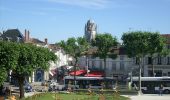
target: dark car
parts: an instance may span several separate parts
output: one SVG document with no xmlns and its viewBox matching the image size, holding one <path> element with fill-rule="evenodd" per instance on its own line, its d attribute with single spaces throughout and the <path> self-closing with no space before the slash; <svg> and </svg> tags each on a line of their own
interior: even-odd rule
<svg viewBox="0 0 170 100">
<path fill-rule="evenodd" d="M 27 82 L 24 86 L 25 92 L 32 92 L 32 86 L 28 83 Z"/>
</svg>

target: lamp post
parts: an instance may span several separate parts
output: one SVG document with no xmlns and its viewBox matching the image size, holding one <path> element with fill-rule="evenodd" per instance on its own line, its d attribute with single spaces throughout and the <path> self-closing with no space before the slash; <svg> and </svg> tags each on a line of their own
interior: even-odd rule
<svg viewBox="0 0 170 100">
<path fill-rule="evenodd" d="M 135 68 L 131 68 L 130 77 L 131 80 L 130 80 L 132 84 L 133 80 L 133 69 Z"/>
<path fill-rule="evenodd" d="M 86 57 L 86 63 L 87 75 L 88 77 L 89 71 L 88 66 L 89 60 L 87 55 Z"/>
</svg>

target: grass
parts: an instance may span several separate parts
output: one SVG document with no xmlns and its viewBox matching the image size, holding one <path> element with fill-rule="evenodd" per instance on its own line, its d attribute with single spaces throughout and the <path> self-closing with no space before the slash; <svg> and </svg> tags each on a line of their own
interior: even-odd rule
<svg viewBox="0 0 170 100">
<path fill-rule="evenodd" d="M 99 95 L 95 94 L 91 95 L 85 94 L 79 94 L 71 93 L 67 94 L 61 93 L 53 94 L 55 93 L 43 93 L 41 94 L 35 95 L 31 97 L 24 99 L 27 100 L 129 100 L 129 98 L 121 96 L 105 95 Z M 56 98 L 58 99 L 55 99 Z M 106 99 L 103 99 L 104 98 Z"/>
</svg>

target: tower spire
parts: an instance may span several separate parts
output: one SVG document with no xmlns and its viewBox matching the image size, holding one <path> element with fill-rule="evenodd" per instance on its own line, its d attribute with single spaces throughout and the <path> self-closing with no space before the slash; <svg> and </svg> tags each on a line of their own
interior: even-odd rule
<svg viewBox="0 0 170 100">
<path fill-rule="evenodd" d="M 97 31 L 97 26 L 93 20 L 91 19 L 89 19 L 85 25 L 85 38 L 86 38 L 88 42 L 90 42 L 95 39 L 95 38 Z"/>
</svg>

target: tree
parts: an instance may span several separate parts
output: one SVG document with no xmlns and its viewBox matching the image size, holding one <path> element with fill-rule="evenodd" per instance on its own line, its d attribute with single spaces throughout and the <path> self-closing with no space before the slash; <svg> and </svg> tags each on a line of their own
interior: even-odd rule
<svg viewBox="0 0 170 100">
<path fill-rule="evenodd" d="M 13 74 L 11 75 L 14 77 L 18 80 L 20 92 L 20 98 L 23 98 L 24 96 L 24 87 L 23 89 L 24 82 L 26 77 L 30 76 L 32 72 L 38 69 L 48 70 L 50 61 L 55 61 L 57 58 L 54 53 L 50 51 L 46 48 L 40 47 L 35 46 L 31 44 L 27 44 L 6 42 L 0 42 L 0 48 L 3 48 L 1 49 L 0 50 L 0 57 L 2 58 L 0 62 L 1 64 L 0 68 L 5 68 L 8 72 L 8 70 L 12 70 Z"/>
<path fill-rule="evenodd" d="M 138 89 L 139 93 L 138 91 L 139 95 L 141 92 L 141 73 L 142 59 L 148 52 L 148 37 L 150 36 L 150 32 L 135 31 L 133 32 L 128 32 L 124 33 L 121 39 L 123 40 L 123 46 L 126 48 L 127 54 L 129 57 L 136 57 L 138 66 L 139 66 L 139 91 Z"/>
<path fill-rule="evenodd" d="M 97 47 L 97 52 L 94 53 L 95 58 L 96 57 L 100 57 L 99 58 L 103 59 L 104 63 L 104 69 L 106 75 L 106 58 L 114 58 L 112 59 L 116 58 L 116 54 L 114 52 L 115 47 L 114 49 L 115 46 L 116 48 L 118 41 L 117 43 L 117 39 L 114 37 L 112 37 L 112 35 L 108 33 L 104 33 L 106 34 L 97 34 L 96 38 L 95 39 L 92 43 L 92 47 L 93 46 Z"/>
<path fill-rule="evenodd" d="M 60 42 L 56 44 L 60 46 L 61 46 L 67 54 L 68 54 L 75 59 L 74 66 L 74 87 L 75 89 L 76 81 L 75 75 L 76 73 L 76 68 L 78 60 L 78 58 L 84 55 L 85 55 L 85 53 L 88 49 L 89 48 L 89 44 L 86 40 L 85 38 L 79 37 L 77 38 L 68 38 L 68 39 L 67 41 L 63 41 L 63 40 Z"/>
<path fill-rule="evenodd" d="M 15 43 L 9 42 L 4 42 L 0 41 L 0 75 L 1 73 L 0 78 L 0 85 L 4 84 L 3 83 L 7 78 L 7 73 L 12 69 L 16 67 L 17 60 L 18 56 L 19 55 L 17 51 L 18 51 L 17 45 Z"/>
<path fill-rule="evenodd" d="M 154 76 L 154 64 L 153 63 L 154 59 L 155 59 L 160 56 L 166 56 L 167 55 L 169 51 L 165 48 L 165 39 L 157 32 L 152 32 L 149 34 L 148 43 L 148 53 L 150 54 L 151 60 L 152 72 L 152 76 Z"/>
<path fill-rule="evenodd" d="M 6 79 L 7 77 L 7 73 L 6 69 L 0 66 L 0 87 Z"/>
</svg>

